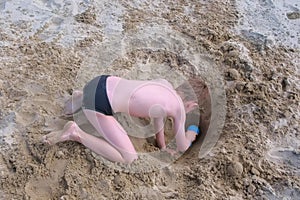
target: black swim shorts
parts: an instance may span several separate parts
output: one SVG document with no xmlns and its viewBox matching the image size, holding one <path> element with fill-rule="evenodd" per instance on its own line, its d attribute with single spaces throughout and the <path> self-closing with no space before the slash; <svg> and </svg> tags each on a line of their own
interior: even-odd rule
<svg viewBox="0 0 300 200">
<path fill-rule="evenodd" d="M 110 75 L 102 75 L 93 79 L 85 85 L 85 86 L 83 90 L 83 99 L 82 108 L 87 109 L 93 110 L 104 114 L 107 115 L 113 115 L 113 112 L 107 95 L 106 86 L 106 81 L 109 76 Z"/>
</svg>

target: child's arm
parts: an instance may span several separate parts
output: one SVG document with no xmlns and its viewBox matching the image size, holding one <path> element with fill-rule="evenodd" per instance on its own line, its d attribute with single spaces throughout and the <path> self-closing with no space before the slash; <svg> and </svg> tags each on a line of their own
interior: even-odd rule
<svg viewBox="0 0 300 200">
<path fill-rule="evenodd" d="M 166 146 L 164 132 L 164 128 L 163 119 L 165 118 L 154 118 L 154 122 L 155 130 L 157 134 L 156 135 L 156 139 L 158 147 L 163 151 L 165 151 L 171 154 L 172 155 L 174 155 L 178 152 L 172 149 L 167 148 Z"/>
<path fill-rule="evenodd" d="M 159 118 L 154 118 L 154 125 L 156 133 L 156 140 L 159 148 L 161 149 L 165 149 L 166 147 L 164 134 L 164 130 L 163 117 Z"/>
<path fill-rule="evenodd" d="M 185 129 L 184 124 L 186 116 L 184 115 L 178 115 L 178 116 L 174 118 L 174 126 L 175 136 L 177 147 L 177 151 L 183 152 L 187 150 L 190 146 L 192 141 L 192 138 L 186 137 Z"/>
</svg>

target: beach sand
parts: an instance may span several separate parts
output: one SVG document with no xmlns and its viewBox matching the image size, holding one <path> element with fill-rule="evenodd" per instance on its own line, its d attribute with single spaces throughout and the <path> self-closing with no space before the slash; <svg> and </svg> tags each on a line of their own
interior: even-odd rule
<svg viewBox="0 0 300 200">
<path fill-rule="evenodd" d="M 196 199 L 300 199 L 300 145 L 299 134 L 300 108 L 299 104 L 300 84 L 300 58 L 299 54 L 300 6 L 292 1 L 237 1 L 140 1 L 98 1 L 41 0 L 37 1 L 4 1 L 0 3 L 0 58 L 0 149 L 0 199 Z M 198 100 L 200 107 L 187 116 L 187 124 L 200 124 L 202 133 L 188 151 L 174 158 L 156 148 L 153 136 L 145 138 L 147 130 L 151 129 L 148 120 L 136 119 L 121 115 L 116 115 L 132 139 L 139 154 L 139 160 L 130 165 L 115 164 L 101 158 L 80 144 L 73 142 L 65 142 L 50 146 L 41 143 L 41 137 L 53 130 L 60 130 L 68 120 L 61 117 L 64 103 L 75 89 L 81 89 L 87 81 L 100 74 L 110 74 L 132 79 L 146 79 L 165 78 L 191 98 Z M 92 134 L 96 134 L 80 111 L 72 117 L 83 129 Z M 172 147 L 172 119 L 167 119 L 165 129 L 168 140 Z"/>
</svg>

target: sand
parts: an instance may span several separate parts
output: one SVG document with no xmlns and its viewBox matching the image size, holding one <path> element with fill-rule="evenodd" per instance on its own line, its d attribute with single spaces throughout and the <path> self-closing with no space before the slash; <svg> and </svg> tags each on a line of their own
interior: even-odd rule
<svg viewBox="0 0 300 200">
<path fill-rule="evenodd" d="M 293 1 L 184 1 L 127 1 L 76 1 L 60 0 L 40 1 L 4 1 L 0 3 L 0 58 L 0 149 L 0 199 L 194 199 L 300 199 L 300 153 L 299 127 L 300 109 L 299 102 L 300 78 L 299 5 Z M 50 147 L 40 142 L 41 137 L 53 130 L 61 129 L 69 119 L 61 117 L 64 103 L 74 89 L 81 89 L 85 83 L 96 75 L 107 73 L 133 79 L 148 79 L 165 78 L 191 98 L 199 101 L 199 108 L 187 115 L 187 124 L 200 124 L 202 134 L 187 152 L 172 159 L 166 152 L 160 152 L 154 141 L 149 120 L 132 118 L 124 115 L 116 116 L 131 137 L 139 154 L 139 160 L 130 165 L 112 163 L 103 159 L 76 142 L 63 142 Z M 72 117 L 83 129 L 92 134 L 96 134 L 80 111 Z M 170 146 L 174 145 L 172 133 L 172 120 L 167 118 L 165 130 Z"/>
</svg>

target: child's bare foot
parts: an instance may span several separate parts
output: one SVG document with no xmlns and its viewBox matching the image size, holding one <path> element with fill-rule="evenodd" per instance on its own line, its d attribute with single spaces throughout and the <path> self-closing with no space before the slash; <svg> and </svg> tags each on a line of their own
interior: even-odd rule
<svg viewBox="0 0 300 200">
<path fill-rule="evenodd" d="M 64 115 L 66 116 L 71 115 L 80 109 L 82 104 L 83 94 L 81 91 L 77 90 L 75 90 L 72 95 L 66 102 L 64 108 Z"/>
<path fill-rule="evenodd" d="M 53 145 L 59 142 L 61 142 L 69 140 L 75 141 L 79 141 L 79 137 L 77 131 L 76 132 L 77 127 L 76 123 L 72 121 L 70 121 L 66 123 L 63 129 L 64 130 L 56 131 L 52 132 L 42 137 L 42 142 L 51 145 Z"/>
</svg>

